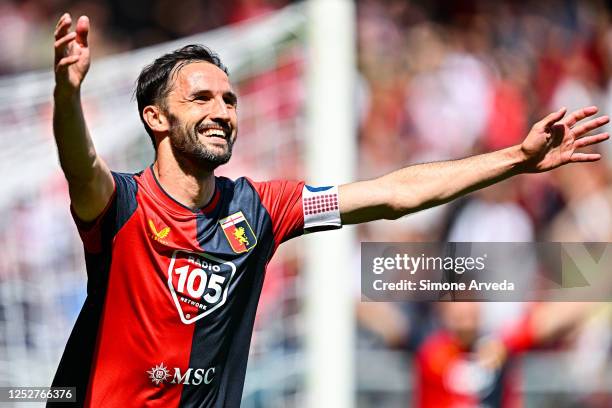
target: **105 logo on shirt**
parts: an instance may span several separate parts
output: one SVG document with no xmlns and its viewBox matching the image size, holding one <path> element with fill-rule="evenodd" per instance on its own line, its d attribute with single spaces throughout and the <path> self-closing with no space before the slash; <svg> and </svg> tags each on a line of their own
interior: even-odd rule
<svg viewBox="0 0 612 408">
<path fill-rule="evenodd" d="M 226 302 L 229 285 L 236 271 L 236 266 L 231 262 L 222 260 L 206 253 L 199 253 L 182 250 L 175 250 L 168 269 L 168 286 L 182 322 L 186 324 L 190 324 L 208 315 L 220 307 Z"/>
</svg>

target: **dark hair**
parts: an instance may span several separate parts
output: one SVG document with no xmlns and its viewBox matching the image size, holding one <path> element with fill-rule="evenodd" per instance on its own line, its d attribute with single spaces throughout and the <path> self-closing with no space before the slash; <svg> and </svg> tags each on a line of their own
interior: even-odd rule
<svg viewBox="0 0 612 408">
<path fill-rule="evenodd" d="M 153 132 L 144 120 L 143 115 L 143 110 L 146 106 L 156 104 L 165 109 L 165 99 L 170 89 L 171 77 L 184 66 L 190 63 L 202 61 L 211 63 L 219 68 L 228 74 L 228 70 L 223 64 L 217 54 L 205 46 L 192 44 L 163 55 L 142 70 L 138 78 L 135 92 L 140 118 L 155 148 L 155 140 Z"/>
</svg>

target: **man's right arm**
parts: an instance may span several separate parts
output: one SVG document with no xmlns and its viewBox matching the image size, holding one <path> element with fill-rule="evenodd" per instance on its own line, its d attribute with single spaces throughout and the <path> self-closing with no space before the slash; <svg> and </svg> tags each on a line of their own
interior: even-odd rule
<svg viewBox="0 0 612 408">
<path fill-rule="evenodd" d="M 89 30 L 89 19 L 81 16 L 77 22 L 75 31 L 70 31 L 71 16 L 65 13 L 58 22 L 55 32 L 55 78 L 53 124 L 53 129 L 59 155 L 60 164 L 68 182 L 72 208 L 78 218 L 84 221 L 92 221 L 100 215 L 109 201 L 114 191 L 114 180 L 108 167 L 96 152 L 85 122 L 80 97 L 81 84 L 89 68 L 90 55 L 87 37 Z"/>
</svg>

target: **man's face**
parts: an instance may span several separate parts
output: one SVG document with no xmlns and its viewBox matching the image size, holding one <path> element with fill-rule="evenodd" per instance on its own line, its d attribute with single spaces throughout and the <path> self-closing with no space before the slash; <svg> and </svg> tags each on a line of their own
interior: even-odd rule
<svg viewBox="0 0 612 408">
<path fill-rule="evenodd" d="M 225 163 L 230 159 L 237 132 L 236 95 L 232 92 L 228 77 L 223 71 L 214 65 L 206 62 L 192 62 L 179 69 L 171 83 L 171 88 L 166 98 L 166 108 L 170 123 L 170 142 L 175 152 L 211 170 Z"/>
</svg>

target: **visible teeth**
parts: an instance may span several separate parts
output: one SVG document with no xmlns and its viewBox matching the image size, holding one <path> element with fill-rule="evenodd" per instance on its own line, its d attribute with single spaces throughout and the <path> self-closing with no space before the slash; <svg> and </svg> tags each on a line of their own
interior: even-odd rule
<svg viewBox="0 0 612 408">
<path fill-rule="evenodd" d="M 224 134 L 223 130 L 217 129 L 210 129 L 204 132 L 205 137 L 206 136 L 214 136 L 225 137 L 225 132 Z"/>
</svg>

